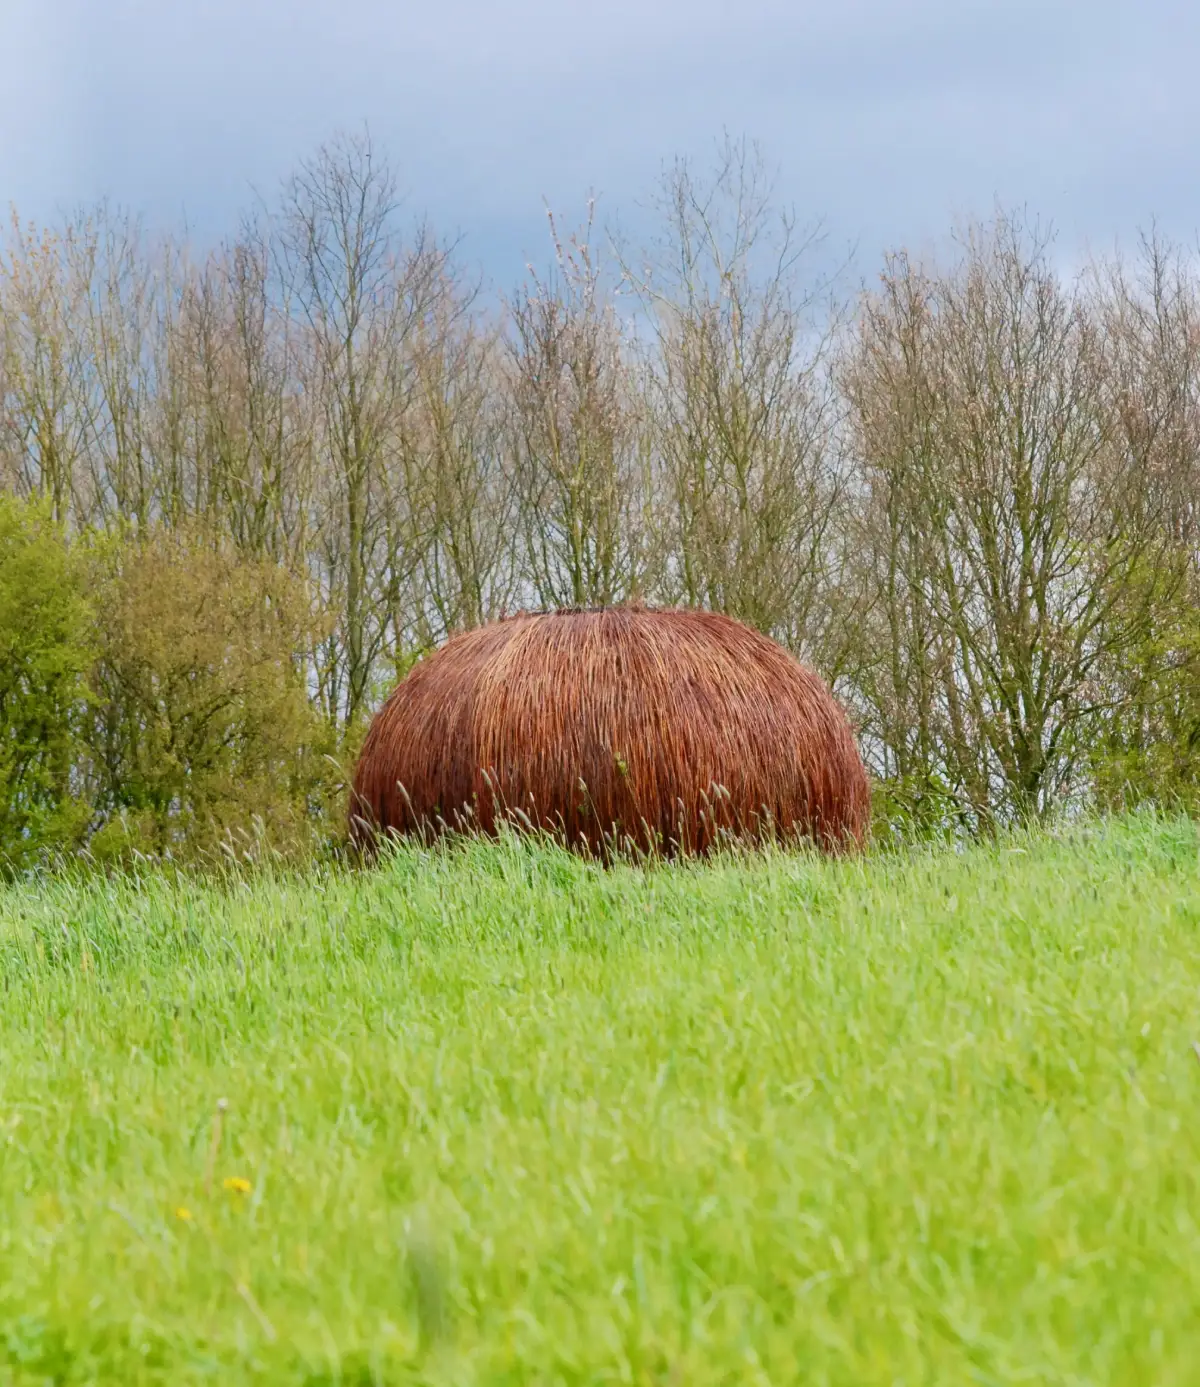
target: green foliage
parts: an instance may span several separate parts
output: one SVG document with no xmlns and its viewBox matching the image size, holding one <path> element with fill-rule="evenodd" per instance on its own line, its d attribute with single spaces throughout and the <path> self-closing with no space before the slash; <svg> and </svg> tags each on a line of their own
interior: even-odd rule
<svg viewBox="0 0 1200 1387">
<path fill-rule="evenodd" d="M 208 855 L 218 848 L 258 843 L 279 851 L 307 851 L 322 830 L 341 777 L 329 756 L 333 743 L 304 690 L 303 655 L 311 646 L 316 624 L 304 588 L 276 565 L 244 559 L 226 549 L 175 533 L 159 532 L 127 544 L 105 547 L 98 556 L 98 658 L 93 677 L 98 708 L 88 731 L 96 802 L 106 821 L 91 843 L 92 854 L 103 861 L 132 851 L 178 859 Z"/>
<path fill-rule="evenodd" d="M 0 1380 L 126 1383 L 613 1383 L 1012 1384 L 1189 1387 L 1200 1359 L 1200 1141 L 1196 1121 L 1195 1000 L 1200 983 L 1200 845 L 1193 825 L 1141 817 L 1055 837 L 1008 837 L 958 853 L 930 850 L 837 864 L 773 853 L 696 867 L 604 870 L 511 840 L 433 853 L 404 848 L 373 874 L 113 878 L 85 883 L 60 877 L 0 895 L 0 1227 Z"/>
<path fill-rule="evenodd" d="M 1114 706 L 1090 748 L 1090 780 L 1097 805 L 1109 811 L 1145 805 L 1194 813 L 1200 810 L 1200 581 L 1195 577 L 1179 585 L 1176 599 L 1155 604 L 1153 620 L 1141 639 L 1124 653 L 1119 665 L 1110 671 L 1106 695 Z"/>
<path fill-rule="evenodd" d="M 76 797 L 74 780 L 80 715 L 87 693 L 86 676 L 90 663 L 89 609 L 83 595 L 79 563 L 45 505 L 0 494 L 0 862 L 7 871 L 23 869 L 76 843 L 86 825 L 89 811 Z"/>
<path fill-rule="evenodd" d="M 911 845 L 916 843 L 951 839 L 970 834 L 972 828 L 962 811 L 961 802 L 944 778 L 932 770 L 905 776 L 897 775 L 872 781 L 871 826 L 872 841 L 878 844 Z"/>
</svg>

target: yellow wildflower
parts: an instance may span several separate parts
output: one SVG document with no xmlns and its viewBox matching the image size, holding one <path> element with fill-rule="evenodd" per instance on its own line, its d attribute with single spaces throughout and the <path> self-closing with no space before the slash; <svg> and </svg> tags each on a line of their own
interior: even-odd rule
<svg viewBox="0 0 1200 1387">
<path fill-rule="evenodd" d="M 251 1188 L 250 1182 L 244 1178 L 240 1177 L 228 1177 L 223 1181 L 223 1185 L 226 1190 L 240 1194 L 246 1194 L 250 1192 Z"/>
<path fill-rule="evenodd" d="M 185 1207 L 181 1206 L 176 1208 L 175 1213 L 177 1218 L 184 1222 L 188 1222 L 192 1220 L 192 1213 Z"/>
</svg>

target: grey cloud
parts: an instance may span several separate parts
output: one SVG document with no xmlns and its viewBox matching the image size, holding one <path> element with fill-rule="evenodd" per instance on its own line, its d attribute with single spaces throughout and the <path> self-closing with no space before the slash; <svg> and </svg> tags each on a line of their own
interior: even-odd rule
<svg viewBox="0 0 1200 1387">
<path fill-rule="evenodd" d="M 555 0 L 391 0 L 212 0 L 175 5 L 133 0 L 5 0 L 0 46 L 6 54 L 6 85 L 0 88 L 0 195 L 35 217 L 106 193 L 159 222 L 176 223 L 184 210 L 204 238 L 230 229 L 255 185 L 270 193 L 293 162 L 336 128 L 366 122 L 399 163 L 411 195 L 503 280 L 543 248 L 542 198 L 575 213 L 591 188 L 628 220 L 664 156 L 704 152 L 723 127 L 759 138 L 780 170 L 779 192 L 807 215 L 825 215 L 836 240 L 858 240 L 866 254 L 943 233 L 954 215 L 988 212 L 995 197 L 1028 205 L 1058 223 L 1069 245 L 1104 242 L 1158 215 L 1168 230 L 1188 238 L 1200 222 L 1200 198 L 1190 135 L 1200 103 L 1191 70 L 1200 35 L 1200 17 L 1190 5 L 1145 0 L 1139 11 L 1122 0 L 975 0 L 848 0 L 821 6 L 790 0 L 610 0 L 602 6 Z"/>
</svg>

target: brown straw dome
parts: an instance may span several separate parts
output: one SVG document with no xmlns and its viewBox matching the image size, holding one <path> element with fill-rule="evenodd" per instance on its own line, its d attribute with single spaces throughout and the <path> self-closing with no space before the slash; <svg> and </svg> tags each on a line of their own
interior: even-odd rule
<svg viewBox="0 0 1200 1387">
<path fill-rule="evenodd" d="M 730 618 L 710 612 L 621 607 L 516 615 L 454 636 L 404 677 L 373 721 L 358 760 L 351 803 L 351 835 L 359 849 L 369 849 L 380 832 L 435 834 L 445 828 L 493 831 L 499 817 L 549 830 L 573 847 L 603 852 L 607 841 L 630 839 L 643 849 L 704 853 L 723 832 L 746 839 L 805 837 L 830 851 L 862 843 L 869 818 L 870 785 L 846 717 L 825 684 L 775 642 Z"/>
</svg>

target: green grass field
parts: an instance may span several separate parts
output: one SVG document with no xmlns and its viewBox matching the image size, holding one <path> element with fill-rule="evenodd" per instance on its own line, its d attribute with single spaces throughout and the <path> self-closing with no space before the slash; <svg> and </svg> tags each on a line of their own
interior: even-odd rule
<svg viewBox="0 0 1200 1387">
<path fill-rule="evenodd" d="M 995 846 L 832 864 L 781 855 L 685 869 L 603 871 L 519 842 L 399 856 L 373 874 L 199 884 L 50 882 L 0 892 L 0 1383 L 366 1383 L 1179 1384 L 1200 1382 L 1200 914 L 1200 841 L 1189 823 L 1141 820 Z"/>
</svg>

